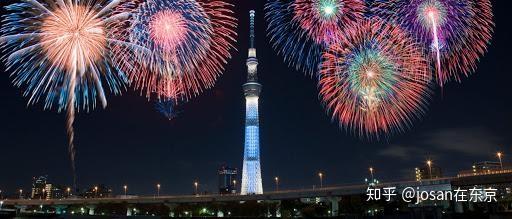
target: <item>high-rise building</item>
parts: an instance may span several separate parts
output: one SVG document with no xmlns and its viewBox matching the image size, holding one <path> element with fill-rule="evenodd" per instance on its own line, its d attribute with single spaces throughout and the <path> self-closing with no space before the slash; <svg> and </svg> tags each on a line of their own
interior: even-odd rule
<svg viewBox="0 0 512 219">
<path fill-rule="evenodd" d="M 236 168 L 231 168 L 225 165 L 224 165 L 218 170 L 219 184 L 219 194 L 232 194 L 236 193 L 236 182 L 238 171 Z"/>
<path fill-rule="evenodd" d="M 259 120 L 258 109 L 259 95 L 261 91 L 261 84 L 258 83 L 257 70 L 258 61 L 256 57 L 255 38 L 255 10 L 250 10 L 250 46 L 246 63 L 248 70 L 248 75 L 247 82 L 243 86 L 246 102 L 245 136 L 243 168 L 242 172 L 241 195 L 252 194 L 263 194 L 260 162 L 259 131 Z"/>
<path fill-rule="evenodd" d="M 32 187 L 31 196 L 32 199 L 45 199 L 45 193 L 46 189 L 45 189 L 47 182 L 48 177 L 46 174 L 45 176 L 33 177 Z"/>
</svg>

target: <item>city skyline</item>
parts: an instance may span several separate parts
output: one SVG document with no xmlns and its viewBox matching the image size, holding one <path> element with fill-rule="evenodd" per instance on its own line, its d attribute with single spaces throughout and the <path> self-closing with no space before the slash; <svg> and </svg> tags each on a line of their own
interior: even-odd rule
<svg viewBox="0 0 512 219">
<path fill-rule="evenodd" d="M 512 140 L 509 134 L 512 120 L 506 87 L 512 76 L 507 73 L 505 62 L 511 49 L 507 41 L 512 37 L 506 25 L 505 10 L 511 3 L 494 1 L 496 27 L 495 35 L 488 52 L 481 60 L 475 74 L 463 80 L 462 84 L 450 83 L 441 91 L 437 88 L 425 118 L 414 125 L 411 129 L 378 142 L 365 141 L 345 131 L 329 118 L 317 97 L 317 87 L 315 79 L 298 72 L 287 66 L 269 44 L 265 33 L 266 21 L 259 15 L 257 23 L 258 58 L 261 62 L 259 80 L 266 86 L 260 102 L 261 123 L 262 165 L 264 190 L 273 191 L 274 176 L 279 176 L 282 187 L 310 187 L 318 182 L 317 171 L 325 172 L 325 184 L 336 184 L 360 182 L 368 175 L 368 166 L 376 167 L 380 179 L 398 179 L 414 172 L 414 168 L 429 158 L 447 168 L 446 174 L 469 168 L 473 162 L 488 160 L 495 161 L 496 151 L 504 151 L 504 162 L 512 159 Z M 155 183 L 161 183 L 165 192 L 171 194 L 182 194 L 192 192 L 194 179 L 212 191 L 216 188 L 216 170 L 223 163 L 241 169 L 244 115 L 243 92 L 240 88 L 246 78 L 244 67 L 248 42 L 246 35 L 248 27 L 247 10 L 254 8 L 262 15 L 263 3 L 236 3 L 236 16 L 239 20 L 237 51 L 229 62 L 226 71 L 213 88 L 187 103 L 177 107 L 183 112 L 170 122 L 155 111 L 152 103 L 131 90 L 121 97 L 112 96 L 107 109 L 86 113 L 80 112 L 76 119 L 78 150 L 78 171 L 82 188 L 100 182 L 121 190 L 123 184 L 128 184 L 131 191 L 149 194 L 153 192 Z M 0 176 L 0 190 L 15 191 L 20 187 L 28 188 L 31 177 L 48 174 L 63 184 L 71 184 L 72 176 L 67 155 L 63 116 L 54 112 L 43 112 L 40 105 L 26 107 L 26 99 L 20 96 L 21 91 L 11 85 L 9 75 L 3 71 L 0 83 L 4 103 L 0 113 L 3 125 L 1 130 L 3 170 Z M 1 3 L 4 7 L 9 1 Z"/>
</svg>

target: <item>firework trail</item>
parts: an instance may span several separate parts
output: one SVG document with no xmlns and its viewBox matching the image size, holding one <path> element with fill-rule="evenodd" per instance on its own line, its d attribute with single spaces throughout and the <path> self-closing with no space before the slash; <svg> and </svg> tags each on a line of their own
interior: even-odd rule
<svg viewBox="0 0 512 219">
<path fill-rule="evenodd" d="M 492 6 L 490 0 L 474 0 L 470 1 L 452 0 L 376 0 L 372 5 L 371 10 L 375 15 L 389 21 L 397 23 L 412 33 L 414 37 L 420 41 L 424 48 L 428 48 L 431 53 L 431 59 L 435 68 L 437 82 L 441 86 L 452 80 L 460 81 L 463 76 L 467 76 L 474 72 L 477 66 L 478 59 L 484 54 L 491 39 L 494 25 L 493 21 Z"/>
<path fill-rule="evenodd" d="M 75 110 L 83 110 L 88 111 L 96 107 L 96 102 L 98 98 L 102 106 L 106 107 L 106 99 L 103 84 L 107 83 L 112 93 L 119 94 L 127 82 L 126 78 L 122 73 L 112 70 L 108 54 L 109 45 L 116 41 L 106 37 L 106 33 L 110 22 L 127 17 L 122 14 L 112 14 L 110 11 L 119 1 L 86 0 L 82 1 L 44 0 L 26 0 L 6 6 L 8 14 L 3 16 L 3 23 L 1 29 L 0 46 L 5 53 L 2 58 L 13 77 L 13 84 L 18 87 L 25 85 L 24 96 L 28 97 L 28 104 L 32 105 L 44 98 L 44 109 L 56 108 L 60 112 L 66 110 L 67 120 L 66 125 L 69 143 L 69 153 L 72 165 L 74 186 L 77 187 L 77 180 L 73 124 L 75 116 Z"/>
<path fill-rule="evenodd" d="M 339 43 L 333 44 L 324 54 L 324 60 L 321 65 L 319 85 L 320 91 L 320 96 L 332 118 L 339 121 L 341 126 L 354 132 L 361 137 L 372 138 L 398 131 L 402 131 L 423 114 L 426 107 L 426 99 L 430 93 L 428 68 L 427 61 L 421 49 L 409 34 L 397 26 L 386 23 L 378 18 L 377 19 L 363 20 L 358 24 L 347 30 L 346 38 Z"/>
<path fill-rule="evenodd" d="M 173 1 L 159 0 L 148 0 L 135 7 L 123 4 L 115 9 L 119 12 L 128 12 L 133 15 L 129 21 L 116 23 L 113 37 L 130 43 L 115 45 L 113 56 L 119 68 L 126 72 L 133 86 L 148 98 L 154 93 L 158 99 L 166 99 L 183 100 L 199 94 L 203 89 L 212 87 L 231 55 L 229 50 L 234 49 L 236 21 L 231 10 L 233 5 L 222 1 L 210 0 L 177 0 Z"/>
<path fill-rule="evenodd" d="M 172 100 L 163 100 L 156 102 L 155 106 L 156 110 L 166 117 L 169 120 L 171 120 L 177 117 L 178 115 L 177 109 L 177 105 L 175 101 L 175 100 L 170 99 Z"/>
<path fill-rule="evenodd" d="M 344 34 L 347 27 L 353 26 L 355 22 L 363 18 L 366 9 L 365 0 L 269 0 L 265 7 L 266 14 L 265 16 L 268 22 L 268 34 L 272 43 L 274 48 L 280 54 L 284 56 L 285 62 L 299 70 L 311 75 L 316 74 L 320 63 L 323 50 L 336 41 Z"/>
</svg>

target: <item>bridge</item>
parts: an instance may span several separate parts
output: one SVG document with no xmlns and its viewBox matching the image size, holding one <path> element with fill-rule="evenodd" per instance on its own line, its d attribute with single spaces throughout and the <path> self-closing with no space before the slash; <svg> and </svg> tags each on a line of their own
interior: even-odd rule
<svg viewBox="0 0 512 219">
<path fill-rule="evenodd" d="M 161 204 L 171 207 L 185 203 L 226 203 L 254 201 L 274 203 L 279 203 L 284 200 L 297 200 L 311 198 L 321 198 L 330 205 L 330 211 L 332 216 L 337 216 L 339 209 L 339 202 L 342 197 L 351 196 L 364 196 L 367 192 L 368 184 L 353 185 L 334 186 L 312 189 L 288 190 L 268 192 L 257 195 L 244 195 L 236 194 L 222 195 L 218 194 L 204 195 L 190 195 L 170 196 L 166 195 L 158 196 L 121 196 L 106 198 L 91 198 L 87 199 L 79 198 L 51 199 L 51 200 L 17 199 L 3 200 L 4 209 L 16 210 L 18 212 L 22 212 L 31 207 L 51 207 L 55 209 L 55 214 L 63 213 L 63 210 L 71 206 L 85 206 L 89 215 L 94 215 L 96 206 L 103 204 L 120 204 L 128 206 L 143 204 L 152 205 Z M 451 177 L 419 181 L 406 181 L 383 183 L 378 184 L 377 187 L 381 188 L 390 187 L 396 187 L 397 192 L 409 186 L 410 187 L 433 191 L 447 191 L 457 187 L 469 187 L 477 185 L 487 185 L 512 184 L 512 172 L 506 172 L 502 173 L 485 175 L 471 175 L 455 177 Z M 133 214 L 134 209 L 127 207 L 126 212 L 128 216 Z M 280 215 L 277 212 L 274 216 Z"/>
</svg>

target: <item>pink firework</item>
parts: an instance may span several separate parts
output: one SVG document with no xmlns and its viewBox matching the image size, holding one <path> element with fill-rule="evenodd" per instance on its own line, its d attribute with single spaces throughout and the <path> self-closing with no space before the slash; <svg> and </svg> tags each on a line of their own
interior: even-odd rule
<svg viewBox="0 0 512 219">
<path fill-rule="evenodd" d="M 405 29 L 411 32 L 413 36 L 421 42 L 422 46 L 430 51 L 430 56 L 438 84 L 442 86 L 451 80 L 460 81 L 463 76 L 467 76 L 476 70 L 478 60 L 486 52 L 487 46 L 491 41 L 494 24 L 493 21 L 492 6 L 490 0 L 474 0 L 470 1 L 450 0 L 376 0 L 373 4 L 371 9 L 374 14 L 388 21 L 400 24 Z"/>
<path fill-rule="evenodd" d="M 181 99 L 185 100 L 200 93 L 201 91 L 214 85 L 217 78 L 222 72 L 227 60 L 231 57 L 230 50 L 234 48 L 235 37 L 236 19 L 232 17 L 232 5 L 222 1 L 201 0 L 197 1 L 185 0 L 166 1 L 162 0 L 148 0 L 133 8 L 131 4 L 126 4 L 116 8 L 119 13 L 127 12 L 131 13 L 133 18 L 128 22 L 117 23 L 114 28 L 114 37 L 130 43 L 115 48 L 114 57 L 119 68 L 126 72 L 133 87 L 145 94 L 149 99 L 153 94 L 159 99 Z"/>
<path fill-rule="evenodd" d="M 169 10 L 165 10 L 156 13 L 151 17 L 150 26 L 149 24 L 150 32 L 150 36 L 153 41 L 164 49 L 164 51 L 174 51 L 179 44 L 185 41 L 188 30 L 186 27 L 185 20 L 181 14 Z"/>
<path fill-rule="evenodd" d="M 343 128 L 357 132 L 359 136 L 374 137 L 396 131 L 401 131 L 412 123 L 413 119 L 418 118 L 424 111 L 426 105 L 425 98 L 430 93 L 427 61 L 421 49 L 409 35 L 399 27 L 389 24 L 377 19 L 362 21 L 348 30 L 344 41 L 331 45 L 324 55 L 324 61 L 321 66 L 319 86 L 321 98 L 334 119 L 338 120 Z"/>
</svg>

